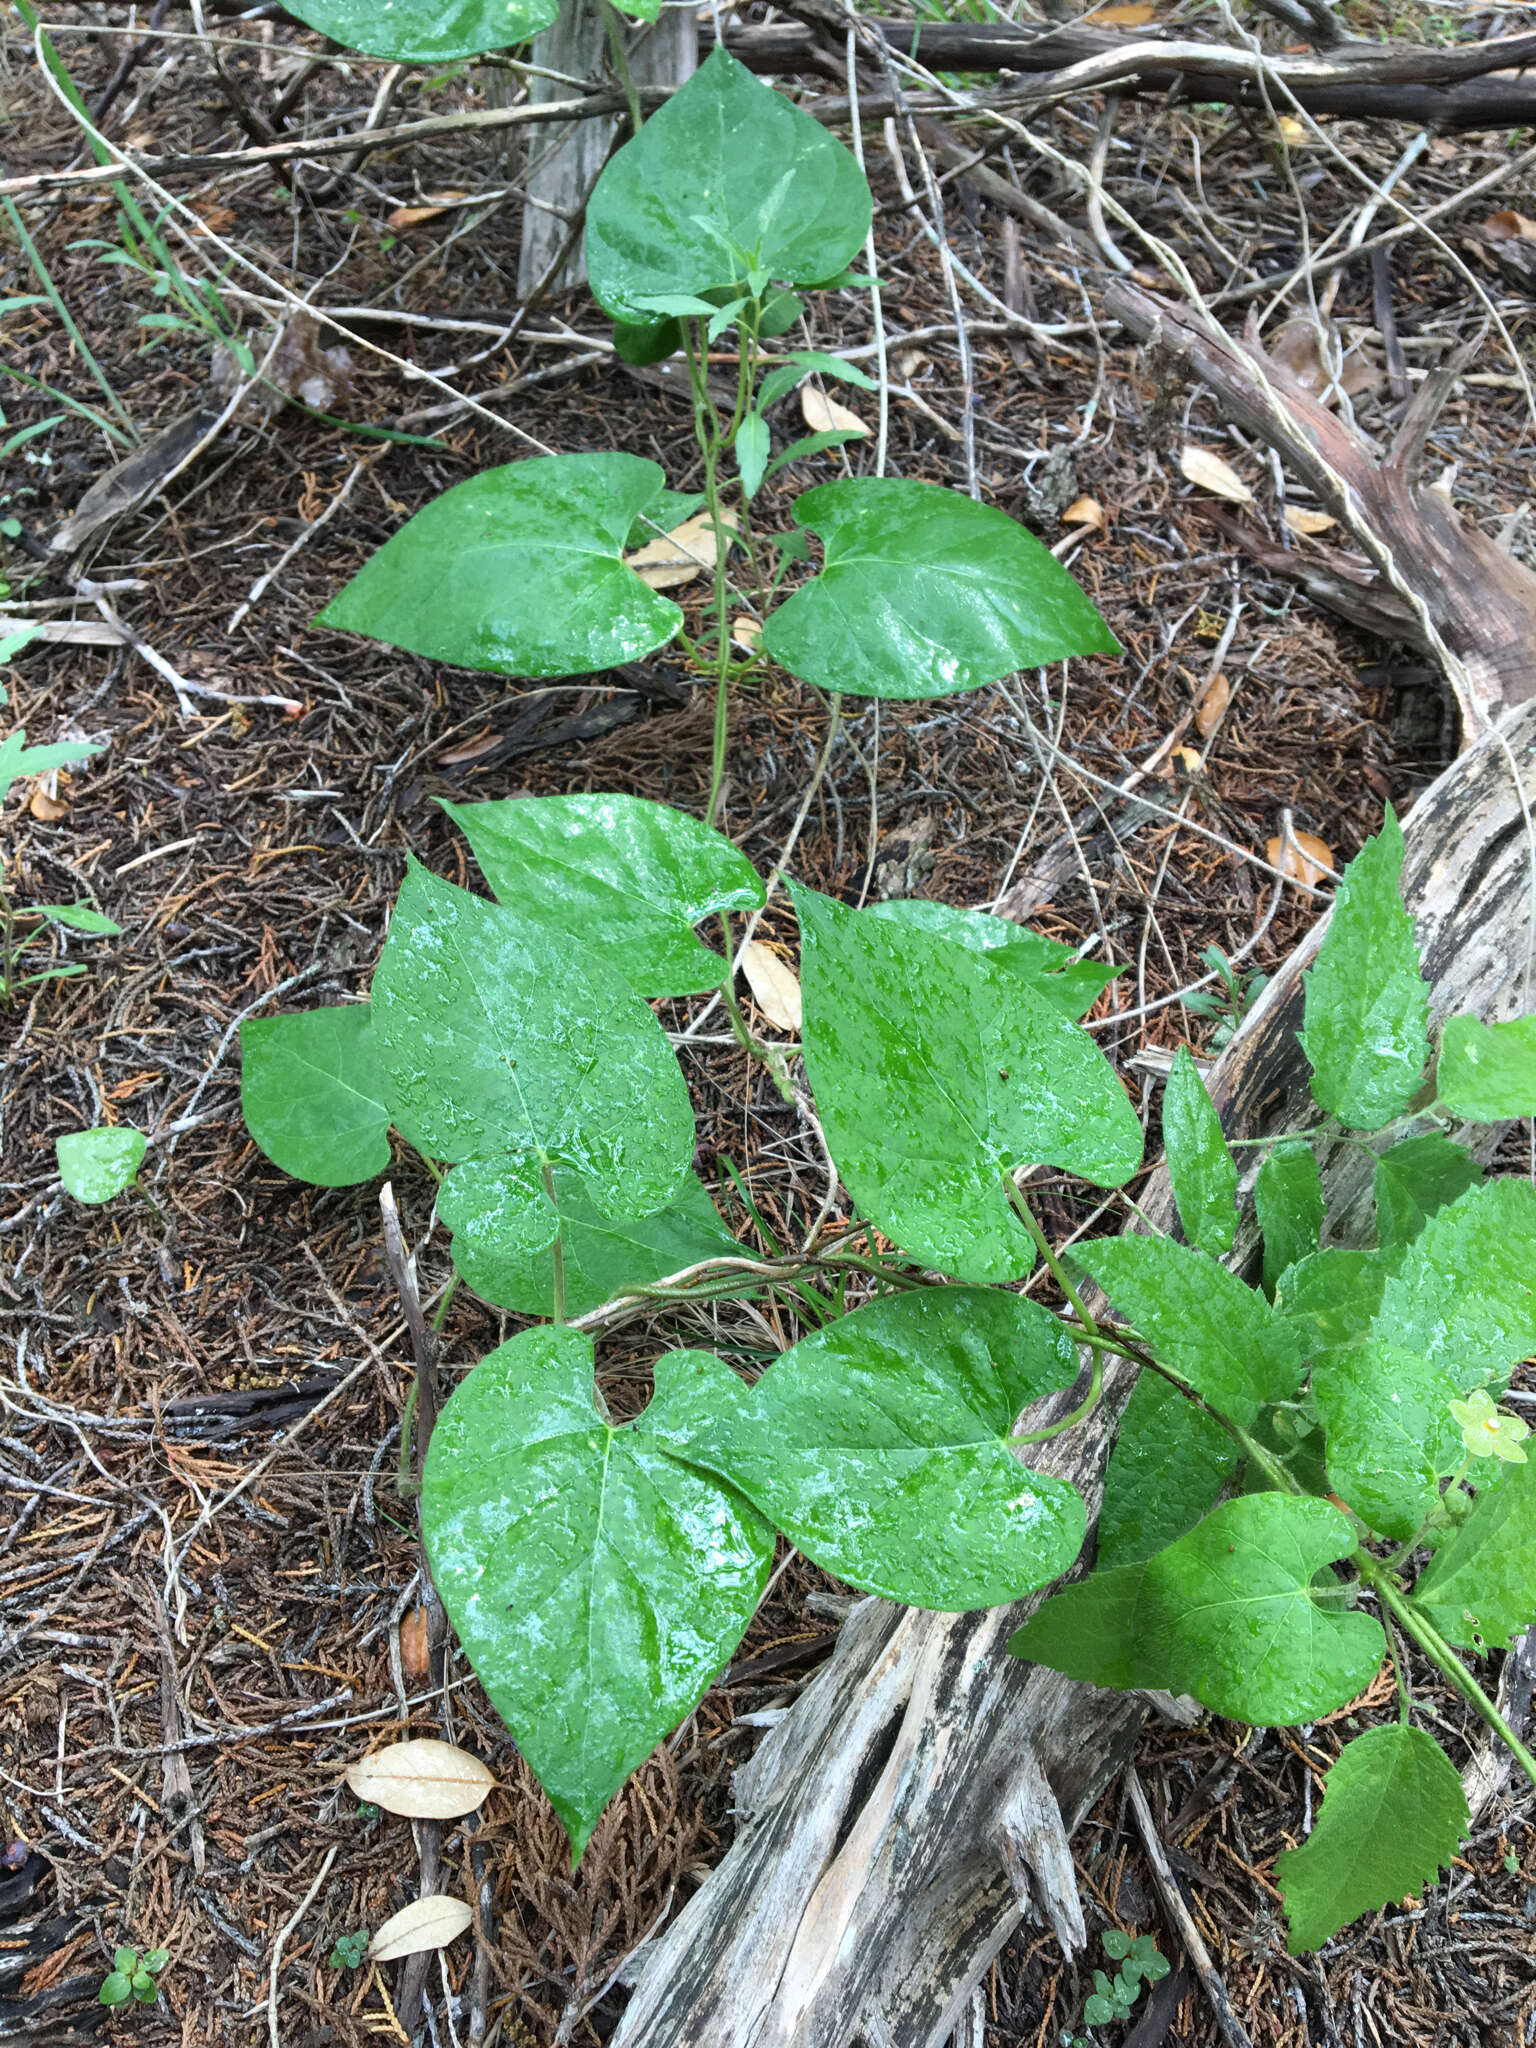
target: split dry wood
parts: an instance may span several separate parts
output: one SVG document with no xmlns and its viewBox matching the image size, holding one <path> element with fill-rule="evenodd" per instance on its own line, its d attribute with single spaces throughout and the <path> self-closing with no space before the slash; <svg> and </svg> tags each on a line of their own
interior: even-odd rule
<svg viewBox="0 0 1536 2048">
<path fill-rule="evenodd" d="M 860 2037 L 883 2048 L 940 2048 L 966 2014 L 973 1987 L 1024 1914 L 1046 1920 L 1070 1954 L 1085 1942 L 1067 1837 L 1086 1807 L 1122 1766 L 1146 1706 L 1132 1697 L 1099 1692 L 1006 1657 L 1002 1646 L 1035 1602 L 992 1613 L 943 1616 L 866 1600 L 852 1614 L 832 1659 L 737 1779 L 737 1836 L 727 1857 L 647 1954 L 614 2048 L 843 2048 Z M 1536 706 L 1525 706 L 1477 742 L 1418 800 L 1408 820 L 1405 886 L 1426 952 L 1436 1019 L 1465 1008 L 1495 1019 L 1520 1010 L 1533 915 L 1531 853 L 1511 763 L 1520 763 L 1527 802 L 1536 797 Z M 1212 1074 L 1211 1087 L 1230 1134 L 1245 1137 L 1317 1123 L 1295 1032 L 1301 1020 L 1301 973 L 1316 953 L 1320 924 L 1283 967 Z M 1120 1374 L 1089 1424 L 1047 1446 L 1040 1466 L 1071 1476 L 1094 1504 L 1111 1433 L 1130 1386 Z M 1370 1203 L 1369 1161 L 1356 1147 L 1322 1145 L 1319 1159 L 1343 1228 Z M 1157 1176 L 1142 1199 L 1157 1222 L 1173 1214 L 1165 1176 Z M 1251 1232 L 1233 1259 L 1252 1263 Z"/>
</svg>

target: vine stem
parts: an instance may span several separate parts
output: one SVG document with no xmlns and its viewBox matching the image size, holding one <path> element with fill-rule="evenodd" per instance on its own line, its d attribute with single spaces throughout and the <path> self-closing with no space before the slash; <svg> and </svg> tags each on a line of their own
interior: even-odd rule
<svg viewBox="0 0 1536 2048">
<path fill-rule="evenodd" d="M 1031 1208 L 1009 1172 L 1004 1170 L 1001 1177 L 1008 1200 L 1029 1233 L 1048 1270 L 1084 1327 L 1085 1340 L 1096 1348 L 1101 1341 L 1098 1323 L 1084 1305 L 1078 1292 L 1052 1249 Z"/>
<path fill-rule="evenodd" d="M 1101 1398 L 1103 1382 L 1103 1349 L 1096 1344 L 1093 1348 L 1090 1385 L 1084 1400 L 1068 1414 L 1056 1423 L 1034 1432 L 1012 1434 L 1008 1440 L 1011 1445 L 1021 1447 L 1043 1443 L 1065 1433 L 1087 1418 L 1093 1411 Z"/>
<path fill-rule="evenodd" d="M 1407 1599 L 1389 1576 L 1367 1552 L 1358 1549 L 1352 1561 L 1361 1579 L 1372 1587 L 1385 1606 L 1423 1653 L 1463 1696 L 1486 1725 L 1499 1736 L 1531 1782 L 1536 1786 L 1536 1759 L 1460 1659 L 1422 1612 Z"/>
</svg>

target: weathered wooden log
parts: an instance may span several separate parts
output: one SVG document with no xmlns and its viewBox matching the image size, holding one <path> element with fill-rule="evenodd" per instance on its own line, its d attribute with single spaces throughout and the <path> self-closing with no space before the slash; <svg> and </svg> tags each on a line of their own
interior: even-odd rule
<svg viewBox="0 0 1536 2048">
<path fill-rule="evenodd" d="M 1094 1690 L 1006 1657 L 1003 1644 L 1037 1599 L 1004 1610 L 951 1617 L 865 1601 L 852 1614 L 832 1659 L 737 1778 L 737 1834 L 727 1856 L 669 1928 L 650 1947 L 614 2042 L 622 2048 L 939 2048 L 968 2013 L 974 1985 L 1025 1914 L 1048 1921 L 1068 1955 L 1085 1939 L 1067 1843 L 1071 1827 L 1121 1765 L 1146 1708 L 1143 1700 Z M 1472 746 L 1417 800 L 1407 821 L 1406 890 L 1426 953 L 1434 1021 L 1467 1009 L 1491 1019 L 1519 1013 L 1536 899 L 1525 806 L 1536 801 L 1536 706 L 1524 706 Z M 1319 925 L 1276 975 L 1212 1075 L 1212 1092 L 1232 1137 L 1306 1128 L 1318 1122 L 1295 1032 L 1301 1020 L 1302 973 L 1317 951 Z M 1130 1386 L 1125 1373 L 1112 1377 L 1104 1404 L 1082 1428 L 1047 1445 L 1033 1462 L 1075 1481 L 1095 1508 L 1110 1437 Z M 1323 1144 L 1320 1155 L 1339 1236 L 1365 1232 L 1371 1164 L 1358 1147 Z M 1171 1192 L 1160 1173 L 1141 1199 L 1156 1222 L 1172 1220 Z M 1250 1227 L 1232 1257 L 1251 1267 L 1256 1247 Z M 1486 1153 L 1498 1131 L 1474 1133 Z"/>
</svg>

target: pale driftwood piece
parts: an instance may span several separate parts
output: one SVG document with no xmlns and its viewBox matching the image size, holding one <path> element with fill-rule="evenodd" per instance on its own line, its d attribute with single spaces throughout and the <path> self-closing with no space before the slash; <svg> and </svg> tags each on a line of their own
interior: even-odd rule
<svg viewBox="0 0 1536 2048">
<path fill-rule="evenodd" d="M 571 247 L 571 234 L 613 144 L 617 119 L 589 119 L 536 136 L 531 143 L 518 273 L 518 296 L 524 302 L 541 289 L 559 291 L 585 283 L 586 271 L 579 236 Z M 697 31 L 693 15 L 683 6 L 664 7 L 655 25 L 620 22 L 629 68 L 635 86 L 675 88 L 688 80 L 697 65 Z M 557 21 L 534 37 L 529 54 L 532 63 L 574 79 L 598 79 L 611 69 L 600 0 L 562 0 Z M 571 88 L 549 79 L 533 78 L 529 93 L 535 104 L 570 98 Z"/>
<path fill-rule="evenodd" d="M 901 2048 L 939 2048 L 967 2016 L 972 1989 L 1024 1914 L 1048 1922 L 1069 1955 L 1084 1943 L 1067 1837 L 1086 1807 L 1122 1766 L 1145 1702 L 1075 1684 L 1005 1656 L 1006 1638 L 1034 1609 L 1034 1599 L 991 1613 L 943 1616 L 866 1600 L 853 1611 L 831 1660 L 737 1778 L 737 1835 L 727 1857 L 647 1954 L 615 2048 Z M 1407 824 L 1406 888 L 1426 951 L 1435 1021 L 1466 1008 L 1492 1019 L 1519 1012 L 1533 931 L 1531 857 L 1512 762 L 1536 801 L 1536 705 L 1476 742 L 1416 803 Z M 1317 1123 L 1294 1031 L 1301 1020 L 1301 974 L 1316 952 L 1320 926 L 1275 976 L 1212 1075 L 1212 1088 L 1231 1136 L 1253 1136 Z M 1120 1372 L 1090 1422 L 1043 1447 L 1036 1465 L 1073 1478 L 1095 1510 L 1109 1440 L 1131 1380 Z M 1369 1195 L 1369 1163 L 1354 1146 L 1323 1148 L 1324 1174 L 1347 1233 Z M 1155 1223 L 1171 1221 L 1171 1191 L 1160 1173 L 1142 1198 Z M 1234 1257 L 1251 1265 L 1255 1248 L 1250 1230 Z M 1499 1133 L 1477 1133 L 1486 1151 Z"/>
<path fill-rule="evenodd" d="M 1536 576 L 1458 515 L 1447 493 L 1415 481 L 1428 436 L 1462 365 L 1435 373 L 1419 390 L 1386 457 L 1377 461 L 1360 437 L 1263 351 L 1253 334 L 1239 342 L 1189 309 L 1162 302 L 1133 285 L 1117 282 L 1106 289 L 1105 308 L 1150 349 L 1204 382 L 1230 417 L 1269 445 L 1301 476 L 1368 557 L 1368 565 L 1252 542 L 1268 567 L 1284 566 L 1322 602 L 1360 623 L 1422 647 L 1440 662 L 1457 703 L 1465 739 L 1483 731 L 1507 709 L 1536 697 Z"/>
</svg>

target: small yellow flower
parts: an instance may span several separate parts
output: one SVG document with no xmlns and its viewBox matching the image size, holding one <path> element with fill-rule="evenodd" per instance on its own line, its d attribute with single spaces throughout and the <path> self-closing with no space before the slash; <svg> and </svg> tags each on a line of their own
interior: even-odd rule
<svg viewBox="0 0 1536 2048">
<path fill-rule="evenodd" d="M 1448 1405 L 1451 1413 L 1460 1426 L 1467 1449 L 1475 1457 L 1494 1457 L 1507 1462 L 1525 1463 L 1528 1455 L 1520 1445 L 1530 1433 L 1528 1425 L 1516 1417 L 1499 1411 L 1484 1390 L 1476 1390 L 1464 1400 L 1451 1400 Z"/>
</svg>

